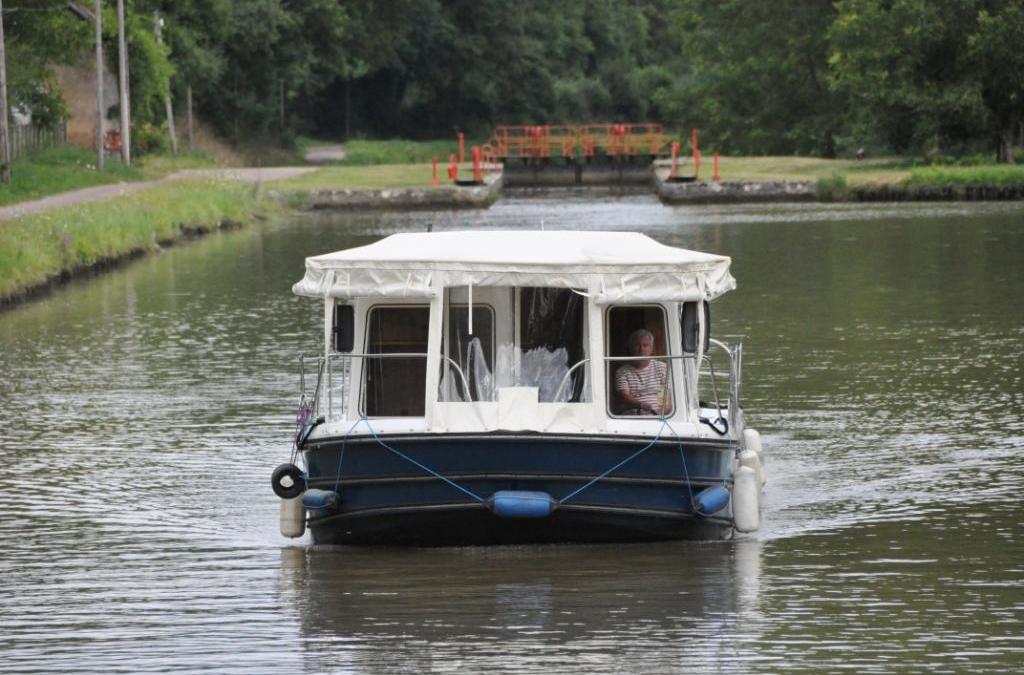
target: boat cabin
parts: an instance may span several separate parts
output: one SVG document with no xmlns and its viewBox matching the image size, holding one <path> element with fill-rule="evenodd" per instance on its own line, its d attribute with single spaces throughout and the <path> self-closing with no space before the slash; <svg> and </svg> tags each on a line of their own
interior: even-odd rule
<svg viewBox="0 0 1024 675">
<path fill-rule="evenodd" d="M 378 433 L 514 431 L 565 434 L 655 434 L 666 420 L 678 434 L 693 436 L 722 434 L 712 423 L 701 423 L 702 409 L 698 392 L 701 361 L 711 345 L 709 302 L 734 287 L 728 257 L 673 248 L 636 233 L 559 231 L 475 231 L 396 234 L 370 245 L 308 258 L 305 277 L 292 289 L 298 294 L 324 300 L 324 350 L 306 370 L 316 372 L 315 409 L 326 418 L 320 434 L 369 433 L 369 425 L 357 430 L 353 424 L 366 418 Z"/>
</svg>

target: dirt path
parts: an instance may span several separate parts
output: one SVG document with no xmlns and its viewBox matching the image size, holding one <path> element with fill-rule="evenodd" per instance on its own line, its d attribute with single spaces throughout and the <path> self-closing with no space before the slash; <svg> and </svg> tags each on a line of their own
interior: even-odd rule
<svg viewBox="0 0 1024 675">
<path fill-rule="evenodd" d="M 201 169 L 179 171 L 157 180 L 96 186 L 52 195 L 36 200 L 18 203 L 0 208 L 0 221 L 14 218 L 51 209 L 66 207 L 82 203 L 108 200 L 165 183 L 204 177 L 217 177 L 233 179 L 253 183 L 288 178 L 316 170 L 316 167 L 268 167 L 263 168 Z"/>
<path fill-rule="evenodd" d="M 332 162 L 336 162 L 344 160 L 346 156 L 346 151 L 342 145 L 325 145 L 312 147 L 307 151 L 304 160 L 312 164 L 322 164 Z"/>
</svg>

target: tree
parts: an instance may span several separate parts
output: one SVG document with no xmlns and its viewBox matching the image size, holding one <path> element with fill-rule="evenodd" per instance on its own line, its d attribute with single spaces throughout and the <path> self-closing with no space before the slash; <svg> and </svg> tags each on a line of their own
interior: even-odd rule
<svg viewBox="0 0 1024 675">
<path fill-rule="evenodd" d="M 33 123 L 39 126 L 52 128 L 65 121 L 69 113 L 51 66 L 55 64 L 71 64 L 92 45 L 92 25 L 74 14 L 64 3 L 55 4 L 50 0 L 8 0 L 4 5 L 8 98 L 9 109 L 31 114 Z"/>
<path fill-rule="evenodd" d="M 1013 146 L 1015 135 L 1024 126 L 1024 2 L 1013 2 L 999 3 L 989 9 L 983 9 L 978 13 L 976 30 L 967 37 L 967 61 L 979 74 L 982 101 L 989 113 L 995 139 L 997 162 L 1014 163 Z"/>
<path fill-rule="evenodd" d="M 967 143 L 983 134 L 994 138 L 998 161 L 1011 161 L 1013 136 L 1024 112 L 1024 57 L 1020 45 L 1024 43 L 1024 11 L 1021 0 L 966 0 L 944 3 L 928 3 L 917 0 L 892 0 L 884 4 L 873 0 L 842 0 L 837 3 L 838 16 L 829 33 L 832 46 L 830 61 L 834 86 L 849 96 L 851 121 L 862 133 L 879 135 L 898 151 Z"/>
<path fill-rule="evenodd" d="M 772 4 L 732 0 L 710 3 L 697 0 L 681 0 L 672 13 L 672 28 L 689 68 L 670 104 L 677 117 L 693 126 L 705 127 L 721 150 L 754 153 L 812 153 L 830 157 L 836 155 L 842 97 L 829 88 L 827 29 L 836 15 L 831 3 L 814 0 L 781 0 Z"/>
</svg>

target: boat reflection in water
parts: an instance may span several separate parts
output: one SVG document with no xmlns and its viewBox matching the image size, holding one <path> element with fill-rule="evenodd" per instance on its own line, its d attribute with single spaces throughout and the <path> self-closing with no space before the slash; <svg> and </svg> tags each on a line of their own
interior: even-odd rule
<svg viewBox="0 0 1024 675">
<path fill-rule="evenodd" d="M 339 547 L 283 548 L 280 591 L 283 609 L 296 613 L 309 669 L 328 670 L 371 667 L 382 672 L 498 668 L 506 670 L 598 667 L 602 670 L 631 671 L 639 667 L 660 672 L 704 665 L 754 649 L 763 624 L 760 603 L 761 542 L 744 540 L 703 544 L 667 543 L 631 544 L 626 548 L 603 545 L 568 545 L 410 550 Z"/>
</svg>

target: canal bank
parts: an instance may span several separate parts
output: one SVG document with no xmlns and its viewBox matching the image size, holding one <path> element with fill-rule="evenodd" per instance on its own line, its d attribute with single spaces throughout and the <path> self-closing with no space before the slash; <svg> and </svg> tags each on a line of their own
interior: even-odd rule
<svg viewBox="0 0 1024 675">
<path fill-rule="evenodd" d="M 502 173 L 498 172 L 484 175 L 481 183 L 470 181 L 460 184 L 419 187 L 377 188 L 320 188 L 307 190 L 271 189 L 268 194 L 275 199 L 300 210 L 365 209 L 411 210 L 434 209 L 479 209 L 489 207 L 499 199 L 503 185 Z"/>
<path fill-rule="evenodd" d="M 92 275 L 138 257 L 214 231 L 238 228 L 281 212 L 281 207 L 261 193 L 258 184 L 220 176 L 209 176 L 158 182 L 150 185 L 104 186 L 115 190 L 114 194 L 89 193 L 78 197 L 92 201 L 69 202 L 67 195 L 59 195 L 37 202 L 19 205 L 24 214 L 0 222 L 0 310 L 47 291 L 54 286 L 76 278 Z"/>
<path fill-rule="evenodd" d="M 290 209 L 308 211 L 394 211 L 487 209 L 500 200 L 506 187 L 517 192 L 541 176 L 542 190 L 563 187 L 591 190 L 598 185 L 653 191 L 663 204 L 680 205 L 804 202 L 989 201 L 1024 199 L 1024 182 L 1017 167 L 979 172 L 970 167 L 935 170 L 919 175 L 917 170 L 889 169 L 884 161 L 858 163 L 797 158 L 725 158 L 722 173 L 731 179 L 719 181 L 685 180 L 686 166 L 679 167 L 683 181 L 670 181 L 668 165 L 662 160 L 643 168 L 634 164 L 614 166 L 555 163 L 550 176 L 539 166 L 522 162 L 506 172 L 485 172 L 483 184 L 432 184 L 430 164 L 322 168 L 215 169 L 180 172 L 159 181 L 104 186 L 55 195 L 46 199 L 0 208 L 0 308 L 10 306 L 71 279 L 88 275 L 186 239 L 219 230 L 244 226 Z M 831 169 L 848 173 L 827 175 Z M 855 176 L 848 185 L 845 175 Z"/>
</svg>

